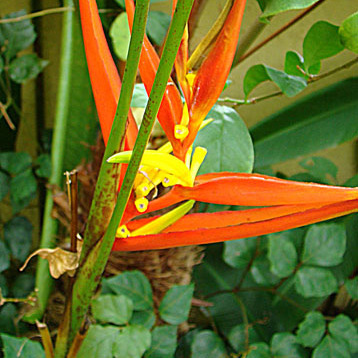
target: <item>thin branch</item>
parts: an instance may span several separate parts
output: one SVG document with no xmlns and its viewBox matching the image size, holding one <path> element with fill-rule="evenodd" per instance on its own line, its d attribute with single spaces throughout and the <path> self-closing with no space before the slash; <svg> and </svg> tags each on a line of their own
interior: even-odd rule
<svg viewBox="0 0 358 358">
<path fill-rule="evenodd" d="M 302 12 L 283 26 L 261 42 L 249 51 L 243 55 L 239 58 L 236 64 L 238 64 L 242 62 L 275 38 L 284 32 L 295 24 L 302 19 L 317 7 L 325 1 L 326 0 L 320 0 Z"/>
<path fill-rule="evenodd" d="M 54 358 L 54 351 L 50 333 L 46 324 L 38 321 L 36 321 L 36 324 L 41 336 L 43 345 L 44 347 L 46 358 Z"/>
<path fill-rule="evenodd" d="M 19 22 L 26 20 L 44 16 L 46 15 L 55 14 L 71 11 L 75 11 L 76 10 L 72 7 L 60 7 L 56 8 L 51 8 L 28 14 L 13 18 L 0 19 L 0 24 L 14 23 Z"/>
<path fill-rule="evenodd" d="M 15 126 L 7 112 L 7 106 L 0 102 L 0 113 L 2 114 L 6 121 L 8 125 L 11 130 L 15 130 L 16 128 L 16 126 Z"/>
</svg>

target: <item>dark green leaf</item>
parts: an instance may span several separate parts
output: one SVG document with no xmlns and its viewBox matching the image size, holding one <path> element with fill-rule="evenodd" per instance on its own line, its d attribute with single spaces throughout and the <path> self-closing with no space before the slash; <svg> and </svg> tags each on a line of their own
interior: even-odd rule
<svg viewBox="0 0 358 358">
<path fill-rule="evenodd" d="M 312 5 L 318 1 L 319 0 L 260 0 L 261 6 L 264 10 L 262 17 L 264 18 L 272 16 L 284 11 L 302 9 Z"/>
<path fill-rule="evenodd" d="M 252 326 L 250 325 L 246 328 L 245 324 L 239 324 L 231 329 L 227 337 L 229 341 L 231 346 L 233 347 L 236 352 L 241 353 L 245 351 L 246 351 L 246 340 L 248 345 L 259 341 L 259 338 L 256 332 Z"/>
<path fill-rule="evenodd" d="M 121 329 L 120 334 L 116 337 L 113 348 L 113 354 L 115 358 L 140 358 L 144 353 L 151 345 L 151 335 L 148 329 L 141 326 L 136 326 L 128 326 Z"/>
<path fill-rule="evenodd" d="M 18 52 L 25 49 L 30 46 L 34 42 L 36 38 L 36 34 L 34 30 L 34 26 L 32 25 L 31 21 L 27 19 L 22 21 L 2 24 L 0 24 L 0 47 L 2 48 L 2 52 L 8 60 L 12 59 Z M 14 12 L 3 17 L 4 19 L 20 17 L 26 15 L 26 10 L 19 10 L 21 11 Z"/>
<path fill-rule="evenodd" d="M 11 63 L 9 67 L 9 74 L 11 79 L 15 82 L 20 84 L 25 82 L 38 76 L 38 74 L 42 72 L 43 69 L 47 66 L 49 62 L 45 60 L 41 59 L 35 54 L 27 54 L 15 59 Z"/>
<path fill-rule="evenodd" d="M 4 242 L 0 239 L 0 272 L 1 272 L 9 268 L 10 266 L 10 259 L 9 252 Z"/>
<path fill-rule="evenodd" d="M 207 118 L 214 118 L 214 121 L 201 130 L 199 132 L 194 144 L 196 148 L 198 146 L 207 148 L 208 152 L 206 157 L 199 171 L 199 174 L 214 172 L 228 171 L 233 172 L 252 172 L 254 156 L 252 142 L 246 126 L 235 110 L 229 107 L 216 105 L 209 114 Z"/>
<path fill-rule="evenodd" d="M 351 356 L 346 345 L 343 341 L 339 341 L 335 339 L 328 335 L 326 336 L 325 336 L 321 343 L 317 346 L 313 352 L 312 358 L 351 358 Z"/>
<path fill-rule="evenodd" d="M 314 177 L 319 179 L 321 183 L 325 183 L 329 184 L 332 183 L 332 179 L 336 181 L 338 170 L 337 166 L 333 162 L 326 158 L 322 157 L 313 157 L 307 158 L 298 163 L 304 168 Z"/>
<path fill-rule="evenodd" d="M 0 274 L 0 284 L 1 294 L 3 297 L 7 297 L 9 292 L 6 279 L 4 275 Z M 0 313 L 0 321 L 1 319 L 1 311 Z M 0 326 L 0 333 L 1 331 L 1 324 Z"/>
<path fill-rule="evenodd" d="M 344 47 L 353 52 L 358 53 L 358 12 L 356 12 L 348 17 L 348 18 L 344 20 L 339 29 L 339 32 L 340 40 Z"/>
<path fill-rule="evenodd" d="M 36 196 L 37 187 L 37 183 L 31 169 L 27 169 L 27 170 L 17 175 L 11 179 L 10 186 L 10 195 L 12 208 L 14 214 L 20 211 L 28 205 Z"/>
<path fill-rule="evenodd" d="M 35 164 L 39 166 L 38 167 L 35 171 L 36 175 L 43 178 L 49 178 L 51 174 L 51 159 L 49 155 L 47 154 L 42 154 L 36 159 Z"/>
<path fill-rule="evenodd" d="M 301 346 L 296 342 L 296 338 L 293 334 L 285 332 L 286 333 L 277 333 L 273 335 L 271 343 L 271 349 L 273 354 L 275 358 L 300 358 L 307 357 L 307 355 L 302 346 Z"/>
<path fill-rule="evenodd" d="M 23 172 L 27 169 L 31 167 L 32 162 L 32 158 L 31 157 L 28 153 L 24 152 L 3 152 L 5 153 L 0 153 L 0 167 L 6 171 L 10 173 L 15 175 Z"/>
<path fill-rule="evenodd" d="M 0 74 L 1 74 L 4 68 L 4 61 L 2 57 L 0 55 Z"/>
<path fill-rule="evenodd" d="M 294 244 L 285 237 L 285 235 L 279 234 L 270 235 L 268 243 L 268 258 L 270 262 L 270 269 L 272 273 L 281 278 L 289 276 L 294 270 L 297 264 L 297 253 Z"/>
<path fill-rule="evenodd" d="M 224 343 L 218 335 L 212 331 L 208 330 L 204 330 L 199 333 L 195 336 L 191 346 L 192 352 L 191 358 L 226 358 L 227 355 Z"/>
<path fill-rule="evenodd" d="M 166 293 L 160 304 L 159 309 L 159 313 L 161 318 L 167 322 L 175 325 L 179 324 L 187 320 L 191 305 L 192 298 L 194 289 L 194 284 L 188 285 L 181 285 L 183 286 L 176 285 L 172 286 Z"/>
<path fill-rule="evenodd" d="M 250 346 L 250 350 L 248 356 L 247 354 L 247 358 L 272 358 L 272 357 L 269 346 L 265 343 L 259 342 L 261 343 L 255 343 L 255 344 Z"/>
<path fill-rule="evenodd" d="M 6 174 L 0 171 L 0 201 L 4 200 L 3 199 L 8 193 L 10 189 L 10 177 Z"/>
<path fill-rule="evenodd" d="M 155 323 L 156 319 L 155 313 L 151 310 L 146 310 L 144 311 L 134 311 L 132 316 L 130 320 L 130 324 L 137 325 L 141 325 L 149 329 L 151 329 Z"/>
<path fill-rule="evenodd" d="M 289 97 L 295 96 L 303 90 L 307 86 L 307 82 L 304 78 L 297 76 L 290 75 L 284 72 L 262 64 L 258 64 L 251 67 L 246 73 L 244 80 L 244 91 L 246 99 L 253 89 L 261 83 L 267 81 L 272 81 L 280 88 L 283 93 Z"/>
<path fill-rule="evenodd" d="M 15 335 L 17 331 L 17 327 L 15 327 L 15 323 L 17 315 L 17 311 L 15 305 L 11 303 L 6 303 L 6 304 L 0 307 L 0 332 L 3 333 L 13 334 Z"/>
<path fill-rule="evenodd" d="M 336 292 L 338 287 L 336 279 L 329 269 L 304 266 L 299 269 L 295 276 L 295 286 L 298 293 L 305 297 L 324 297 Z"/>
<path fill-rule="evenodd" d="M 304 248 L 302 255 L 302 261 L 306 264 L 323 266 L 328 267 L 337 265 L 343 261 L 343 256 L 346 249 L 346 235 L 345 228 L 343 225 L 332 223 L 324 224 L 312 225 L 308 230 L 305 237 Z"/>
<path fill-rule="evenodd" d="M 249 238 L 247 239 L 242 239 L 230 241 L 225 242 L 224 245 L 223 260 L 229 265 L 235 268 L 243 268 L 247 266 L 251 260 L 255 252 L 257 244 L 255 239 Z"/>
<path fill-rule="evenodd" d="M 99 358 L 104 357 L 113 358 L 113 347 L 114 343 L 118 338 L 119 333 L 119 329 L 113 326 L 109 326 L 103 327 L 99 325 L 91 325 L 87 334 L 77 355 L 77 358 Z"/>
<path fill-rule="evenodd" d="M 117 16 L 117 18 L 113 22 L 110 28 L 110 32 L 109 33 L 112 40 L 113 47 L 116 54 L 121 60 L 126 61 L 129 47 L 130 37 L 130 31 L 127 16 L 128 15 L 124 12 Z"/>
<path fill-rule="evenodd" d="M 351 353 L 355 353 L 358 352 L 358 336 L 357 329 L 349 317 L 342 314 L 339 314 L 333 321 L 329 323 L 328 328 L 333 338 L 337 340 L 341 340 L 345 341 L 348 346 Z"/>
<path fill-rule="evenodd" d="M 321 340 L 325 332 L 325 321 L 324 317 L 319 311 L 313 311 L 308 313 L 305 317 L 304 321 L 300 323 L 297 333 L 297 341 L 301 344 L 306 347 L 315 347 Z"/>
<path fill-rule="evenodd" d="M 152 333 L 152 341 L 151 346 L 145 354 L 145 358 L 170 358 L 174 357 L 175 349 L 176 351 L 177 333 L 177 326 L 161 326 L 159 327 L 155 327 Z"/>
<path fill-rule="evenodd" d="M 32 233 L 33 227 L 27 218 L 21 216 L 13 218 L 4 225 L 4 237 L 7 244 L 13 257 L 23 262 L 27 257 L 29 253 L 32 243 Z"/>
<path fill-rule="evenodd" d="M 253 264 L 251 267 L 250 271 L 252 276 L 256 283 L 263 286 L 272 285 L 277 284 L 280 280 L 280 278 L 271 273 L 270 268 L 270 262 L 266 256 L 262 255 L 255 259 Z"/>
<path fill-rule="evenodd" d="M 170 15 L 160 11 L 149 11 L 148 16 L 147 27 L 146 31 L 148 36 L 151 40 L 153 42 L 157 45 L 161 46 L 164 40 L 171 21 Z"/>
<path fill-rule="evenodd" d="M 18 338 L 5 334 L 1 334 L 1 338 L 3 343 L 4 358 L 13 358 L 17 357 L 22 358 L 45 358 L 45 354 L 43 349 L 40 343 L 32 341 L 27 338 Z"/>
<path fill-rule="evenodd" d="M 33 275 L 32 274 L 22 273 L 21 275 L 17 276 L 11 287 L 12 295 L 17 298 L 24 298 L 28 296 L 31 292 L 33 292 L 35 285 L 35 279 Z"/>
<path fill-rule="evenodd" d="M 311 66 L 316 65 L 323 59 L 333 56 L 342 51 L 344 48 L 341 43 L 338 32 L 339 27 L 324 21 L 319 21 L 314 24 L 310 29 L 306 35 L 303 44 L 303 52 L 304 62 L 305 68 L 307 72 L 311 73 L 310 68 Z"/>
<path fill-rule="evenodd" d="M 355 278 L 348 280 L 345 282 L 345 286 L 351 298 L 355 300 L 358 300 L 358 276 L 355 277 Z"/>
<path fill-rule="evenodd" d="M 118 325 L 122 325 L 128 323 L 132 315 L 133 309 L 133 304 L 131 300 L 125 296 L 119 295 L 112 295 L 109 294 L 105 295 L 101 295 L 96 299 L 92 301 L 92 312 L 95 319 L 103 323 L 112 323 Z"/>
<path fill-rule="evenodd" d="M 124 295 L 130 298 L 133 302 L 135 310 L 146 310 L 151 309 L 153 305 L 152 290 L 149 281 L 143 273 L 139 271 L 133 271 L 129 272 L 125 272 L 119 275 L 113 277 L 107 280 L 107 284 L 114 293 Z"/>
<path fill-rule="evenodd" d="M 265 119 L 251 129 L 251 134 L 254 140 L 255 158 L 255 167 L 260 168 L 291 159 L 323 149 L 336 146 L 358 136 L 358 114 L 356 109 L 358 105 L 358 99 L 355 94 L 358 90 L 358 77 L 340 82 L 310 95 L 296 102 L 292 105 Z"/>
</svg>

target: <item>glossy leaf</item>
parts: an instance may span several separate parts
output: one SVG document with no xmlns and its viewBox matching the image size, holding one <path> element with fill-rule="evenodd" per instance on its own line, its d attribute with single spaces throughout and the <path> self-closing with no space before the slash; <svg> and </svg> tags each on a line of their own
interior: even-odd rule
<svg viewBox="0 0 358 358">
<path fill-rule="evenodd" d="M 334 320 L 329 323 L 328 328 L 329 332 L 331 333 L 332 337 L 338 340 L 343 340 L 348 346 L 351 353 L 355 353 L 358 352 L 358 335 L 357 328 L 348 316 L 340 314 Z"/>
<path fill-rule="evenodd" d="M 187 320 L 189 313 L 191 305 L 191 301 L 193 294 L 194 289 L 194 285 L 193 284 L 189 285 L 181 285 L 183 286 L 176 285 L 172 286 L 166 293 L 160 304 L 159 309 L 159 313 L 161 318 L 167 322 L 176 325 L 182 323 Z"/>
<path fill-rule="evenodd" d="M 254 156 L 252 142 L 246 126 L 235 110 L 225 106 L 215 106 L 209 114 L 207 118 L 214 118 L 214 121 L 201 130 L 199 132 L 194 143 L 195 147 L 201 146 L 206 148 L 208 152 L 204 161 L 199 170 L 199 174 L 214 172 L 228 171 L 237 172 L 252 172 Z"/>
<path fill-rule="evenodd" d="M 289 51 L 286 53 L 285 62 L 285 66 L 284 71 L 288 74 L 301 77 L 306 77 L 304 71 L 304 58 L 298 53 L 293 51 Z M 318 74 L 320 71 L 321 67 L 321 63 L 320 62 L 310 67 L 310 74 Z M 297 68 L 299 67 L 302 71 L 301 71 Z"/>
<path fill-rule="evenodd" d="M 154 328 L 152 332 L 152 342 L 150 348 L 146 352 L 144 358 L 170 358 L 174 357 L 175 349 L 176 351 L 177 335 L 177 326 L 159 326 Z"/>
<path fill-rule="evenodd" d="M 122 61 L 126 61 L 129 47 L 130 33 L 128 21 L 126 13 L 120 13 L 111 25 L 109 34 L 112 40 L 113 48 L 115 53 Z"/>
<path fill-rule="evenodd" d="M 144 352 L 150 347 L 151 343 L 151 335 L 149 331 L 145 327 L 132 325 L 123 328 L 115 339 L 113 347 L 113 353 L 114 357 L 119 358 L 141 358 Z"/>
<path fill-rule="evenodd" d="M 329 23 L 325 21 L 319 21 L 312 26 L 306 35 L 303 44 L 303 53 L 305 69 L 310 73 L 310 67 L 317 64 L 323 59 L 333 56 L 340 52 L 344 49 L 343 45 L 341 44 L 338 32 L 339 27 Z"/>
<path fill-rule="evenodd" d="M 230 241 L 225 242 L 224 245 L 223 260 L 229 265 L 235 268 L 243 268 L 247 266 L 252 259 L 256 249 L 257 244 L 255 239 L 250 238 L 247 239 L 242 239 Z"/>
<path fill-rule="evenodd" d="M 1 202 L 8 193 L 10 189 L 10 176 L 0 171 L 0 200 Z"/>
<path fill-rule="evenodd" d="M 18 314 L 16 308 L 15 304 L 9 303 L 0 307 L 0 332 L 15 335 L 18 329 L 15 325 L 15 321 Z M 2 295 L 5 295 L 4 291 Z"/>
<path fill-rule="evenodd" d="M 10 267 L 10 259 L 9 252 L 5 244 L 1 239 L 0 241 L 0 272 L 4 271 Z"/>
<path fill-rule="evenodd" d="M 27 338 L 19 338 L 5 334 L 1 334 L 1 338 L 3 343 L 4 358 L 13 358 L 17 357 L 22 358 L 34 358 L 32 357 L 41 358 L 45 358 L 45 353 L 40 343 L 31 340 Z"/>
<path fill-rule="evenodd" d="M 130 324 L 135 325 L 141 325 L 149 329 L 151 329 L 155 323 L 156 319 L 156 317 L 154 312 L 152 309 L 150 310 L 134 311 L 132 316 L 130 320 Z"/>
<path fill-rule="evenodd" d="M 343 256 L 346 249 L 346 234 L 344 226 L 342 225 L 331 223 L 326 224 L 314 225 L 310 227 L 305 236 L 304 249 L 302 255 L 302 261 L 306 264 L 328 267 L 337 265 L 343 261 Z"/>
<path fill-rule="evenodd" d="M 249 326 L 246 334 L 246 328 L 245 324 L 239 324 L 231 329 L 227 337 L 229 341 L 231 346 L 233 347 L 236 352 L 243 352 L 246 350 L 245 343 L 247 338 L 248 338 L 248 343 L 251 344 L 259 341 L 259 337 L 256 332 L 253 326 L 249 325 Z M 245 336 L 248 332 L 248 337 Z"/>
<path fill-rule="evenodd" d="M 305 347 L 315 347 L 320 341 L 324 335 L 326 326 L 324 317 L 321 313 L 317 311 L 313 311 L 308 313 L 305 317 L 304 321 L 301 322 L 298 328 L 297 335 L 297 341 Z"/>
<path fill-rule="evenodd" d="M 302 346 L 297 343 L 296 338 L 293 334 L 285 332 L 286 333 L 277 333 L 273 335 L 271 343 L 271 349 L 274 357 L 281 358 L 289 357 L 292 358 L 303 358 L 308 356 L 304 350 Z"/>
<path fill-rule="evenodd" d="M 272 357 L 269 346 L 265 343 L 261 342 L 257 343 L 256 343 L 250 346 L 250 350 L 248 356 L 247 354 L 247 358 L 272 358 Z"/>
<path fill-rule="evenodd" d="M 320 180 L 321 183 L 330 184 L 334 181 L 336 181 L 338 170 L 337 166 L 331 161 L 326 158 L 322 157 L 310 157 L 312 158 L 307 158 L 303 160 L 299 163 L 303 168 L 307 170 L 309 174 L 316 178 Z"/>
<path fill-rule="evenodd" d="M 355 94 L 358 90 L 358 79 L 354 78 L 343 81 L 311 94 L 265 119 L 250 129 L 254 143 L 255 157 L 255 167 L 260 168 L 328 148 L 337 146 L 358 136 L 358 115 L 356 109 L 358 105 L 358 99 Z"/>
<path fill-rule="evenodd" d="M 308 85 L 305 79 L 299 76 L 294 76 L 278 70 L 263 64 L 252 66 L 246 73 L 244 80 L 244 91 L 246 98 L 247 98 L 254 88 L 263 82 L 267 81 L 271 81 L 275 83 L 283 93 L 289 97 L 295 96 L 303 90 Z"/>
<path fill-rule="evenodd" d="M 133 309 L 133 304 L 131 300 L 125 296 L 121 295 L 102 295 L 96 299 L 92 301 L 92 312 L 95 319 L 103 323 L 112 323 L 118 325 L 122 325 L 128 323 L 132 315 Z"/>
<path fill-rule="evenodd" d="M 339 32 L 340 40 L 344 47 L 353 52 L 358 53 L 358 12 L 356 12 L 348 17 L 348 18 L 344 20 L 339 29 Z"/>
<path fill-rule="evenodd" d="M 6 279 L 4 275 L 0 274 L 0 285 L 1 293 L 3 297 L 7 297 L 9 292 L 9 288 L 8 288 Z M 2 324 L 0 324 L 0 332 L 3 332 L 1 328 Z M 1 311 L 0 309 L 0 321 L 1 319 Z M 1 256 L 1 251 L 0 254 Z"/>
<path fill-rule="evenodd" d="M 148 16 L 147 27 L 146 31 L 148 36 L 152 42 L 159 46 L 161 46 L 164 40 L 171 21 L 171 17 L 167 14 L 161 11 L 149 11 Z"/>
<path fill-rule="evenodd" d="M 17 58 L 10 63 L 9 69 L 9 73 L 10 77 L 14 82 L 19 83 L 23 83 L 38 76 L 42 71 L 49 63 L 47 60 L 40 59 L 36 54 L 27 54 Z"/>
<path fill-rule="evenodd" d="M 209 358 L 223 358 L 227 357 L 227 355 L 224 343 L 218 335 L 212 331 L 209 330 L 205 330 L 195 335 L 191 348 L 192 352 L 191 358 L 200 358 L 204 357 Z"/>
<path fill-rule="evenodd" d="M 293 243 L 288 240 L 285 235 L 279 234 L 270 235 L 268 243 L 268 258 L 270 262 L 270 269 L 272 273 L 281 278 L 288 277 L 294 270 L 297 264 L 297 254 L 296 249 Z"/>
<path fill-rule="evenodd" d="M 130 298 L 133 302 L 135 310 L 144 310 L 151 309 L 153 305 L 152 290 L 149 282 L 145 275 L 139 271 L 129 271 L 113 277 L 106 280 L 108 285 L 113 292 L 117 294 L 124 295 Z"/>
<path fill-rule="evenodd" d="M 17 216 L 8 221 L 4 226 L 4 237 L 7 244 L 13 257 L 23 262 L 29 254 L 32 243 L 32 233 L 33 227 L 27 218 L 21 216 Z"/>
<path fill-rule="evenodd" d="M 355 277 L 355 278 L 348 280 L 345 282 L 345 286 L 351 298 L 355 300 L 358 300 L 358 276 Z"/>
<path fill-rule="evenodd" d="M 259 0 L 261 8 L 264 10 L 262 16 L 264 18 L 275 15 L 281 12 L 292 10 L 302 9 L 312 5 L 318 1 L 319 0 Z"/>
<path fill-rule="evenodd" d="M 312 358 L 351 358 L 351 356 L 346 345 L 344 342 L 345 341 L 337 340 L 329 335 L 325 336 L 321 343 L 317 346 L 313 352 Z"/>
<path fill-rule="evenodd" d="M 280 278 L 272 273 L 270 270 L 270 262 L 269 260 L 266 256 L 262 255 L 260 256 L 254 260 L 253 264 L 250 269 L 251 274 L 256 283 L 260 285 L 265 286 L 273 285 L 279 282 Z"/>
<path fill-rule="evenodd" d="M 322 268 L 304 266 L 299 269 L 295 275 L 295 287 L 298 293 L 305 297 L 324 297 L 329 295 L 337 291 L 338 287 L 337 281 L 333 274 L 328 269 Z"/>
<path fill-rule="evenodd" d="M 147 104 L 148 100 L 148 96 L 144 86 L 145 85 L 141 83 L 139 84 L 135 84 L 134 89 L 134 90 L 131 102 L 131 107 L 138 108 L 145 108 Z"/>
</svg>

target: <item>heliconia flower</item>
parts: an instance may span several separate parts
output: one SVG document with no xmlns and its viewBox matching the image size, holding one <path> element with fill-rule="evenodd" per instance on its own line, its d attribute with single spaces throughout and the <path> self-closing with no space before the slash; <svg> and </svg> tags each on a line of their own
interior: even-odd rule
<svg viewBox="0 0 358 358">
<path fill-rule="evenodd" d="M 158 120 L 172 145 L 174 155 L 184 161 L 187 152 L 193 143 L 202 122 L 219 97 L 224 87 L 233 61 L 246 2 L 246 0 L 235 0 L 224 24 L 212 48 L 196 73 L 188 73 L 187 65 L 188 49 L 188 31 L 185 29 L 175 64 L 177 77 L 185 98 L 185 103 L 182 107 L 179 92 L 171 79 L 168 84 L 167 91 L 164 96 L 158 116 Z M 159 63 L 159 58 L 149 40 L 145 37 L 139 68 L 143 82 L 149 94 Z M 125 0 L 127 14 L 130 26 L 132 26 L 134 14 L 134 7 L 133 0 Z"/>
</svg>

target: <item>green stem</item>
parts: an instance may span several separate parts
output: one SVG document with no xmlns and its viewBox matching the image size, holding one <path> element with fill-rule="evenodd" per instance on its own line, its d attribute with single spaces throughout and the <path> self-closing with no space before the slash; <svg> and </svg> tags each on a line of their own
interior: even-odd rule
<svg viewBox="0 0 358 358">
<path fill-rule="evenodd" d="M 67 120 L 69 108 L 71 75 L 73 33 L 74 11 L 66 11 L 63 18 L 62 44 L 59 81 L 53 138 L 51 153 L 52 169 L 49 181 L 50 185 L 60 186 L 63 179 L 63 166 L 65 147 Z M 42 317 L 50 294 L 53 286 L 53 281 L 49 273 L 48 264 L 46 260 L 39 258 L 36 273 L 36 278 L 37 300 L 38 304 L 35 309 L 22 318 L 29 322 L 34 323 Z M 49 248 L 54 246 L 57 229 L 57 222 L 51 216 L 53 205 L 52 193 L 51 189 L 47 189 L 40 246 L 40 248 Z M 73 7 L 73 0 L 64 0 L 64 6 L 69 7 Z"/>
</svg>

